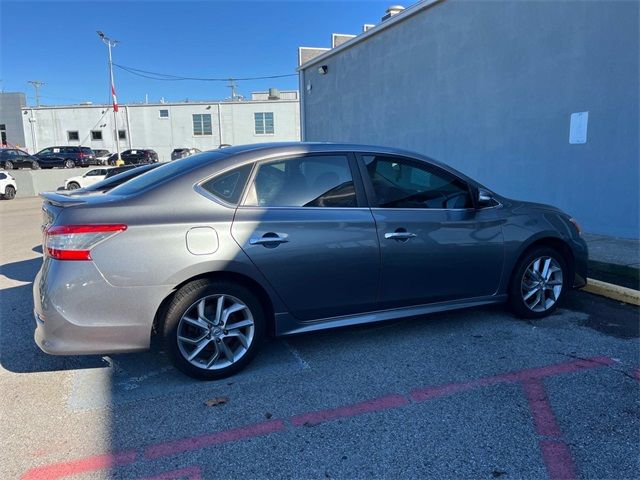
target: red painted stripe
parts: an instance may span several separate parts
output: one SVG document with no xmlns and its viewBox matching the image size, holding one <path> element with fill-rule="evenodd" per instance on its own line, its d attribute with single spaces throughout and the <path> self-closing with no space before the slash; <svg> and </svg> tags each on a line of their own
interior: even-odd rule
<svg viewBox="0 0 640 480">
<path fill-rule="evenodd" d="M 561 432 L 554 414 L 549 403 L 546 391 L 541 380 L 537 379 L 523 382 L 523 386 L 534 420 L 536 430 L 539 435 L 555 437 L 561 437 Z"/>
<path fill-rule="evenodd" d="M 270 421 L 229 430 L 219 432 L 212 434 L 193 437 L 176 441 L 160 443 L 146 448 L 143 456 L 147 459 L 153 459 L 170 455 L 174 455 L 188 451 L 199 449 L 204 447 L 272 433 L 278 431 L 283 430 L 285 427 L 283 420 L 273 420 Z"/>
<path fill-rule="evenodd" d="M 482 378 L 465 382 L 454 383 L 434 386 L 412 390 L 410 393 L 411 398 L 417 402 L 428 400 L 435 397 L 444 396 L 474 388 L 483 387 L 500 383 L 506 383 L 525 382 L 529 380 L 536 379 L 593 368 L 614 363 L 613 360 L 607 357 L 597 357 L 595 358 L 575 361 L 566 363 L 528 369 L 515 372 Z"/>
<path fill-rule="evenodd" d="M 407 405 L 409 402 L 404 396 L 396 394 L 378 398 L 337 408 L 316 411 L 294 416 L 291 419 L 291 423 L 295 426 L 308 425 L 314 425 L 339 418 L 350 417 L 366 413 L 375 412 Z"/>
<path fill-rule="evenodd" d="M 112 454 L 108 454 L 90 457 L 80 460 L 43 466 L 31 469 L 25 473 L 21 480 L 53 480 L 72 475 L 119 466 L 127 465 L 133 463 L 136 459 L 138 453 L 134 450 Z"/>
<path fill-rule="evenodd" d="M 182 468 L 184 469 L 175 470 L 163 473 L 156 476 L 150 477 L 146 477 L 141 480 L 202 480 L 201 469 L 197 466 L 191 466 L 193 467 Z"/>
<path fill-rule="evenodd" d="M 564 443 L 547 440 L 540 440 L 540 446 L 543 459 L 546 465 L 550 480 L 572 480 L 578 478 L 572 457 L 568 447 Z"/>
</svg>

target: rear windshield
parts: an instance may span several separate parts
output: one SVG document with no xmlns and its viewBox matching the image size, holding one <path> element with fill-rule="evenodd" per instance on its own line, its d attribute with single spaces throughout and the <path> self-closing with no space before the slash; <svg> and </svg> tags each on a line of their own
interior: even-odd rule
<svg viewBox="0 0 640 480">
<path fill-rule="evenodd" d="M 168 163 L 162 165 L 150 172 L 135 178 L 112 190 L 110 193 L 114 195 L 128 195 L 135 194 L 150 187 L 158 185 L 172 178 L 180 175 L 200 166 L 208 164 L 228 156 L 225 154 L 214 152 L 208 152 L 207 154 L 187 157 Z"/>
</svg>

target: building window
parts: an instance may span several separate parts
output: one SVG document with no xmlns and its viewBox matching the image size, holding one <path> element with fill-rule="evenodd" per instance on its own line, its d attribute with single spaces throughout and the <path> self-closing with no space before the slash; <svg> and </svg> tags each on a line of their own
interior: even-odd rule
<svg viewBox="0 0 640 480">
<path fill-rule="evenodd" d="M 255 128 L 255 134 L 274 134 L 274 116 L 273 112 L 254 112 Z"/>
<path fill-rule="evenodd" d="M 126 140 L 127 136 L 126 135 L 126 131 L 124 130 L 118 130 L 118 136 L 119 140 Z"/>
<path fill-rule="evenodd" d="M 169 110 L 167 109 L 160 109 L 159 112 L 159 117 L 162 118 L 169 118 Z"/>
<path fill-rule="evenodd" d="M 91 139 L 94 140 L 101 140 L 103 139 L 101 130 L 94 130 L 92 131 L 91 132 Z"/>
<path fill-rule="evenodd" d="M 212 135 L 212 131 L 211 114 L 193 114 L 193 135 Z"/>
<path fill-rule="evenodd" d="M 79 141 L 79 132 L 77 131 L 68 131 L 67 133 L 68 137 L 68 141 Z"/>
</svg>

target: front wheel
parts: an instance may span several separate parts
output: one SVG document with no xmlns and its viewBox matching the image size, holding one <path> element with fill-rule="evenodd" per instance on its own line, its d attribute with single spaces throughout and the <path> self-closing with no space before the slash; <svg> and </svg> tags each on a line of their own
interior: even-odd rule
<svg viewBox="0 0 640 480">
<path fill-rule="evenodd" d="M 6 161 L 4 164 L 4 169 L 7 170 L 12 170 L 14 167 L 12 162 L 10 161 Z"/>
<path fill-rule="evenodd" d="M 191 282 L 178 291 L 168 307 L 164 322 L 163 333 L 165 350 L 177 368 L 189 376 L 200 379 L 209 380 L 227 377 L 236 373 L 245 367 L 255 355 L 265 335 L 265 321 L 263 309 L 259 301 L 247 288 L 234 283 L 204 279 Z"/>
<path fill-rule="evenodd" d="M 566 261 L 556 250 L 546 247 L 539 247 L 528 252 L 520 261 L 516 267 L 509 290 L 509 303 L 515 314 L 521 317 L 533 319 L 547 316 L 556 309 L 566 289 L 566 285 L 569 281 Z"/>
<path fill-rule="evenodd" d="M 73 160 L 67 159 L 66 161 L 65 159 L 64 166 L 66 168 L 74 168 L 75 164 Z"/>
<path fill-rule="evenodd" d="M 76 182 L 70 182 L 67 186 L 67 190 L 72 190 L 79 189 L 80 187 L 80 185 Z"/>
<path fill-rule="evenodd" d="M 5 192 L 3 196 L 4 199 L 10 200 L 14 198 L 15 198 L 16 192 L 15 188 L 13 186 L 9 185 L 5 188 Z"/>
<path fill-rule="evenodd" d="M 31 165 L 31 169 L 33 170 L 37 170 L 40 169 L 40 166 L 38 162 L 36 161 L 32 161 Z"/>
</svg>

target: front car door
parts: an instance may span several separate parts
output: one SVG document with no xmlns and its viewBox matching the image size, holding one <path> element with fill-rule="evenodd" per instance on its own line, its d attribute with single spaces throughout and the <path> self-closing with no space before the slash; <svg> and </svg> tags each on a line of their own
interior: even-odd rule
<svg viewBox="0 0 640 480">
<path fill-rule="evenodd" d="M 504 249 L 501 225 L 496 208 L 475 209 L 469 185 L 457 176 L 434 165 L 421 160 L 398 156 L 371 154 L 357 155 L 376 223 L 381 255 L 381 276 L 379 298 L 379 309 L 488 296 L 493 295 L 498 289 L 502 273 Z"/>
<path fill-rule="evenodd" d="M 307 154 L 260 162 L 256 165 L 243 202 L 236 212 L 232 228 L 232 235 L 251 260 L 264 275 L 295 317 L 304 321 L 364 312 L 375 308 L 379 274 L 379 249 L 373 217 L 366 205 L 361 183 L 354 181 L 355 157 L 347 153 Z"/>
</svg>

